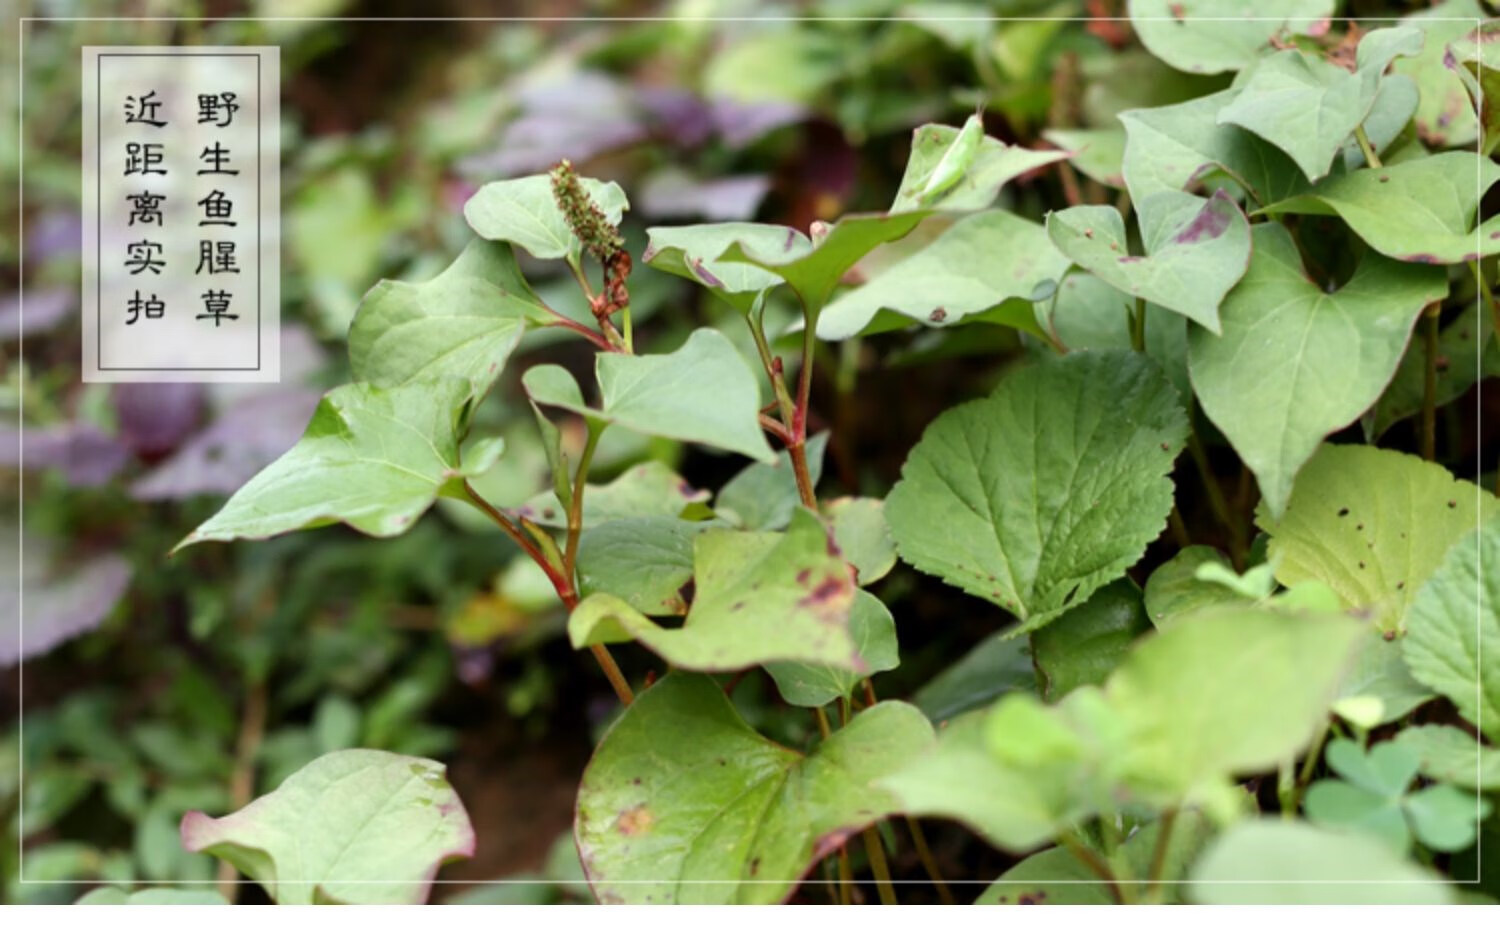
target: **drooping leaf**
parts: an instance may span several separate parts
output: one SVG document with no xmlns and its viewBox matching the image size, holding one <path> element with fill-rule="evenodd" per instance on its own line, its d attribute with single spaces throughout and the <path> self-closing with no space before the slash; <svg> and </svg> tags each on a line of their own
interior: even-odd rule
<svg viewBox="0 0 1500 936">
<path fill-rule="evenodd" d="M 1372 110 L 1386 67 L 1398 56 L 1411 56 L 1422 50 L 1423 34 L 1413 26 L 1371 30 L 1362 36 L 1358 45 L 1356 67 L 1352 72 L 1322 57 L 1291 48 L 1278 51 L 1258 63 L 1240 87 L 1240 93 L 1217 113 L 1217 122 L 1237 124 L 1270 142 L 1293 158 L 1310 181 L 1327 175 L 1346 142 Z M 1403 76 L 1392 80 L 1409 81 Z"/>
<path fill-rule="evenodd" d="M 1308 824 L 1271 819 L 1256 819 L 1237 824 L 1211 843 L 1192 871 L 1186 895 L 1197 904 L 1437 904 L 1454 902 L 1455 898 L 1449 883 L 1436 874 L 1393 853 L 1363 834 L 1319 829 Z"/>
<path fill-rule="evenodd" d="M 931 211 L 913 210 L 898 214 L 864 214 L 848 215 L 822 229 L 812 239 L 792 237 L 790 228 L 780 244 L 770 244 L 761 236 L 751 242 L 735 241 L 715 259 L 752 265 L 781 277 L 799 297 L 814 322 L 843 276 L 862 258 L 877 246 L 907 236 Z"/>
<path fill-rule="evenodd" d="M 602 401 L 598 408 L 587 406 L 573 376 L 558 365 L 538 365 L 527 371 L 522 381 L 533 402 L 575 412 L 588 418 L 624 425 L 638 432 L 718 447 L 770 463 L 775 458 L 758 423 L 759 389 L 753 374 L 729 340 L 712 328 L 695 330 L 677 351 L 658 355 L 629 355 L 606 353 L 596 355 L 595 370 Z"/>
<path fill-rule="evenodd" d="M 825 516 L 831 523 L 834 540 L 847 562 L 855 567 L 859 585 L 868 585 L 884 577 L 895 565 L 897 556 L 884 515 L 884 502 L 874 498 L 842 497 L 825 502 L 822 506 Z"/>
<path fill-rule="evenodd" d="M 1439 466 L 1402 453 L 1363 446 L 1324 445 L 1304 468 L 1283 517 L 1273 521 L 1263 503 L 1256 521 L 1270 536 L 1268 555 L 1278 580 L 1289 587 L 1305 581 L 1320 581 L 1334 589 L 1349 610 L 1357 611 L 1376 630 L 1399 635 L 1407 631 L 1408 606 L 1450 548 L 1485 519 L 1500 511 L 1493 496 L 1467 482 L 1456 480 Z"/>
<path fill-rule="evenodd" d="M 1405 658 L 1417 679 L 1453 700 L 1461 715 L 1492 739 L 1500 738 L 1500 579 L 1487 564 L 1500 554 L 1500 522 L 1489 518 L 1482 527 L 1460 534 L 1422 586 L 1406 615 Z M 1462 505 L 1463 512 L 1472 516 L 1476 506 L 1472 498 Z M 1494 517 L 1494 500 L 1486 513 Z"/>
<path fill-rule="evenodd" d="M 569 619 L 569 635 L 575 647 L 638 640 L 677 667 L 698 671 L 732 671 L 768 662 L 787 661 L 830 666 L 862 673 L 869 671 L 850 632 L 849 617 L 856 593 L 854 578 L 817 517 L 799 507 L 785 533 L 746 532 L 716 528 L 702 532 L 693 540 L 695 597 L 681 628 L 667 629 L 651 622 L 618 596 L 596 593 L 579 604 Z"/>
<path fill-rule="evenodd" d="M 1047 233 L 1055 245 L 1072 261 L 1123 292 L 1181 314 L 1216 333 L 1219 329 L 1219 305 L 1244 273 L 1251 259 L 1250 225 L 1234 200 L 1221 190 L 1208 200 L 1179 192 L 1160 192 L 1137 204 L 1146 256 L 1131 256 L 1123 220 L 1113 206 L 1077 206 L 1048 214 Z"/>
<path fill-rule="evenodd" d="M 1291 233 L 1276 223 L 1256 226 L 1250 270 L 1221 306 L 1222 335 L 1190 328 L 1188 344 L 1189 375 L 1205 413 L 1222 431 L 1256 477 L 1266 505 L 1274 515 L 1284 510 L 1300 469 L 1328 434 L 1354 421 L 1375 402 L 1397 369 L 1415 321 L 1425 307 L 1447 294 L 1446 277 L 1437 270 L 1394 263 L 1374 255 L 1366 255 L 1351 280 L 1336 292 L 1328 293 L 1308 279 Z"/>
<path fill-rule="evenodd" d="M 862 589 L 857 593 L 849 614 L 849 629 L 857 651 L 867 668 L 867 674 L 860 674 L 848 669 L 824 665 L 819 666 L 797 663 L 768 663 L 765 668 L 775 681 L 779 692 L 785 701 L 793 705 L 812 707 L 825 705 L 837 699 L 847 698 L 864 676 L 895 669 L 899 664 L 899 651 L 894 621 L 890 612 L 881 601 Z"/>
<path fill-rule="evenodd" d="M 500 439 L 478 446 L 459 464 L 459 425 L 471 395 L 471 384 L 460 377 L 410 382 L 386 389 L 362 382 L 338 387 L 324 396 L 300 441 L 288 452 L 254 477 L 221 508 L 176 547 L 209 540 L 262 539 L 285 532 L 343 522 L 369 536 L 390 537 L 408 530 L 439 496 L 463 498 L 464 478 L 485 471 L 500 453 Z"/>
<path fill-rule="evenodd" d="M 183 847 L 222 858 L 261 884 L 278 903 L 424 903 L 439 865 L 452 858 L 473 855 L 475 834 L 461 802 L 445 778 L 442 763 L 372 750 L 344 750 L 322 756 L 243 809 L 217 820 L 195 811 L 182 820 Z"/>
<path fill-rule="evenodd" d="M 932 739 L 932 728 L 917 710 L 901 702 L 885 702 L 864 711 L 807 756 L 783 747 L 755 733 L 739 716 L 717 683 L 702 677 L 673 672 L 638 697 L 601 742 L 581 781 L 575 829 L 583 864 L 598 899 L 604 903 L 772 903 L 785 899 L 813 863 L 867 826 L 900 808 L 892 795 L 873 782 L 896 769 Z"/>
<path fill-rule="evenodd" d="M 1449 725 L 1418 725 L 1404 728 L 1396 738 L 1416 750 L 1421 762 L 1421 771 L 1424 776 L 1463 788 L 1490 791 L 1500 789 L 1500 752 L 1460 729 Z"/>
<path fill-rule="evenodd" d="M 608 483 L 587 485 L 584 494 L 581 527 L 586 530 L 614 520 L 647 517 L 679 518 L 692 505 L 705 503 L 711 495 L 709 491 L 695 488 L 664 463 L 652 460 L 633 466 Z M 555 491 L 546 491 L 530 499 L 517 510 L 517 514 L 545 527 L 566 528 L 567 511 L 558 499 Z"/>
<path fill-rule="evenodd" d="M 783 282 L 780 276 L 754 265 L 717 259 L 734 243 L 742 243 L 767 256 L 778 250 L 789 250 L 808 241 L 805 235 L 786 226 L 745 222 L 647 228 L 649 243 L 642 257 L 643 262 L 706 287 L 742 312 L 748 311 L 756 295 Z"/>
<path fill-rule="evenodd" d="M 1127 579 L 1121 579 L 1095 592 L 1088 601 L 1064 613 L 1051 624 L 1031 635 L 1035 664 L 1044 698 L 1055 701 L 1081 685 L 1101 685 L 1120 663 L 1136 639 L 1151 629 L 1142 602 L 1141 590 Z"/>
<path fill-rule="evenodd" d="M 616 596 L 644 615 L 682 615 L 688 612 L 688 602 L 682 592 L 693 576 L 693 540 L 709 525 L 665 516 L 639 516 L 612 520 L 586 530 L 579 540 L 577 562 L 582 592 L 585 596 L 600 592 Z"/>
<path fill-rule="evenodd" d="M 579 259 L 583 246 L 570 228 L 554 197 L 549 176 L 542 174 L 484 184 L 464 205 L 464 215 L 471 228 L 483 238 L 511 243 L 538 259 Z M 628 204 L 624 191 L 614 182 L 605 183 L 594 179 L 580 179 L 584 189 L 611 223 L 618 224 Z"/>
<path fill-rule="evenodd" d="M 902 478 L 886 500 L 886 517 L 901 556 L 913 566 L 1009 610 L 1025 622 L 1018 634 L 1043 626 L 1131 567 L 1164 526 L 1173 488 L 1166 475 L 1185 440 L 1188 425 L 1174 389 L 1155 366 L 1128 352 L 1077 352 L 1029 366 L 1006 377 L 990 396 L 949 410 L 931 424 L 903 467 Z"/>
<path fill-rule="evenodd" d="M 880 271 L 863 284 L 843 294 L 825 308 L 817 326 L 819 338 L 839 340 L 858 334 L 903 327 L 914 321 L 942 328 L 966 321 L 994 321 L 1039 334 L 1029 300 L 1048 282 L 1057 282 L 1069 266 L 1068 260 L 1051 245 L 1042 226 L 999 209 L 967 216 L 955 223 L 926 247 Z"/>
<path fill-rule="evenodd" d="M 526 318 L 540 311 L 519 270 L 508 245 L 475 239 L 443 273 L 420 285 L 383 279 L 364 296 L 349 331 L 349 352 L 354 378 L 386 387 L 414 380 L 460 377 L 468 379 L 481 397 L 495 381 L 521 336 Z"/>
<path fill-rule="evenodd" d="M 1300 34 L 1320 34 L 1326 32 L 1335 7 L 1333 0 L 1263 0 L 1252 7 L 1229 0 L 1131 0 L 1129 7 L 1132 28 L 1151 53 L 1176 68 L 1185 72 L 1210 73 L 1239 70 L 1253 63 L 1274 38 Z"/>
<path fill-rule="evenodd" d="M 1477 207 L 1482 196 L 1500 179 L 1500 166 L 1471 152 L 1455 151 L 1377 168 L 1366 168 L 1324 180 L 1306 193 L 1268 205 L 1265 214 L 1339 215 L 1372 249 L 1394 259 L 1412 263 L 1447 265 L 1500 253 L 1500 216 L 1492 217 L 1475 227 Z"/>
<path fill-rule="evenodd" d="M 921 193 L 960 135 L 961 128 L 936 124 L 926 124 L 913 131 L 912 144 L 908 162 L 890 211 L 894 214 L 927 209 L 958 212 L 978 211 L 991 207 L 1005 183 L 1029 171 L 1067 158 L 1065 153 L 1057 151 L 1034 151 L 1006 144 L 992 137 L 983 136 L 957 180 L 924 203 Z"/>
</svg>

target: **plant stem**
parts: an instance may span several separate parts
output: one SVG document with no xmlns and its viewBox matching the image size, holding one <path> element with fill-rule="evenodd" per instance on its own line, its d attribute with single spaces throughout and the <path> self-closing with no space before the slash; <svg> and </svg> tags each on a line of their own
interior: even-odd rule
<svg viewBox="0 0 1500 936">
<path fill-rule="evenodd" d="M 806 431 L 816 348 L 816 333 L 813 314 L 808 309 L 805 315 L 802 356 L 795 407 L 791 423 L 792 441 L 788 448 L 801 499 L 806 507 L 816 512 L 818 505 L 805 453 Z"/>
<path fill-rule="evenodd" d="M 1135 301 L 1135 311 L 1131 318 L 1131 340 L 1132 348 L 1138 353 L 1145 353 L 1145 340 L 1146 308 L 1144 299 L 1137 297 Z"/>
<path fill-rule="evenodd" d="M 541 327 L 557 327 L 566 329 L 582 336 L 603 351 L 616 351 L 603 336 L 584 325 L 554 311 L 555 320 L 544 325 Z"/>
<path fill-rule="evenodd" d="M 875 884 L 882 904 L 890 906 L 898 905 L 898 901 L 891 881 L 891 877 L 884 850 L 878 830 L 874 825 L 863 830 L 863 837 Z"/>
<path fill-rule="evenodd" d="M 919 859 L 937 891 L 941 902 L 946 905 L 951 905 L 955 902 L 951 891 L 941 874 L 936 861 L 929 847 L 920 824 L 915 818 L 907 817 L 907 822 Z"/>
<path fill-rule="evenodd" d="M 1469 266 L 1485 305 L 1487 305 L 1491 316 L 1493 329 L 1492 340 L 1500 341 L 1500 304 L 1496 301 L 1489 283 L 1483 278 L 1481 266 L 1478 261 L 1471 261 Z"/>
<path fill-rule="evenodd" d="M 255 762 L 264 734 L 267 716 L 268 698 L 264 681 L 257 681 L 248 687 L 236 748 L 234 767 L 230 782 L 230 810 L 237 811 L 247 806 L 254 797 Z M 217 880 L 218 891 L 230 905 L 236 902 L 239 884 L 239 874 L 236 868 L 226 860 L 221 860 L 218 867 Z"/>
<path fill-rule="evenodd" d="M 586 441 L 572 483 L 572 496 L 567 515 L 567 537 L 563 561 L 563 575 L 570 582 L 575 580 L 576 557 L 581 532 L 584 492 L 592 459 L 604 429 L 593 422 L 589 422 Z"/>
<path fill-rule="evenodd" d="M 1107 886 L 1117 903 L 1126 903 L 1124 895 L 1107 862 L 1092 849 L 1087 846 L 1071 832 L 1063 832 L 1057 840 L 1093 872 Z"/>
<path fill-rule="evenodd" d="M 1424 386 L 1421 422 L 1421 456 L 1428 461 L 1435 461 L 1436 412 L 1438 337 L 1440 306 L 1435 302 L 1423 312 Z"/>
<path fill-rule="evenodd" d="M 1178 811 L 1174 808 L 1169 808 L 1163 812 L 1158 825 L 1158 836 L 1148 874 L 1147 903 L 1158 903 L 1161 897 L 1162 880 L 1171 837 Z"/>
<path fill-rule="evenodd" d="M 1325 719 L 1316 735 L 1312 744 L 1309 748 L 1303 765 L 1298 777 L 1298 791 L 1304 790 L 1311 782 L 1313 774 L 1321 756 L 1321 752 L 1329 734 L 1332 720 Z"/>
<path fill-rule="evenodd" d="M 847 846 L 841 846 L 839 850 L 838 864 L 839 876 L 839 901 L 841 905 L 848 905 L 852 903 L 852 869 Z"/>
<path fill-rule="evenodd" d="M 1365 158 L 1367 166 L 1371 168 L 1382 168 L 1382 163 L 1378 155 L 1375 151 L 1362 125 L 1356 127 L 1355 132 L 1356 139 Z"/>
<path fill-rule="evenodd" d="M 634 694 L 618 665 L 606 647 L 601 644 L 594 644 L 590 649 L 622 705 L 629 707 L 634 702 Z"/>
</svg>

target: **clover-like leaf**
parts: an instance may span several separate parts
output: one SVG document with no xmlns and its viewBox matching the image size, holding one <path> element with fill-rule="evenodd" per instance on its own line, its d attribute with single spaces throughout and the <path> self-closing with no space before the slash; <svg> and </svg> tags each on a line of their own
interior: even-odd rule
<svg viewBox="0 0 1500 936">
<path fill-rule="evenodd" d="M 476 840 L 464 807 L 445 778 L 442 763 L 373 750 L 343 750 L 324 755 L 293 774 L 275 791 L 218 820 L 194 811 L 184 817 L 181 831 L 184 848 L 224 859 L 261 884 L 277 903 L 424 903 L 439 866 L 451 858 L 473 855 Z"/>
<path fill-rule="evenodd" d="M 464 215 L 471 228 L 483 238 L 511 243 L 538 259 L 566 259 L 575 263 L 581 255 L 582 245 L 555 200 L 549 175 L 542 174 L 484 184 L 464 205 Z M 591 179 L 580 179 L 584 189 L 610 222 L 617 225 L 629 203 L 619 184 Z"/>
<path fill-rule="evenodd" d="M 1276 223 L 1256 226 L 1250 269 L 1220 307 L 1221 335 L 1190 328 L 1188 351 L 1190 377 L 1206 416 L 1223 432 L 1258 480 L 1264 503 L 1274 516 L 1284 510 L 1299 470 L 1328 434 L 1354 421 L 1378 399 L 1399 365 L 1413 326 L 1424 308 L 1447 294 L 1447 282 L 1441 271 L 1395 263 L 1378 256 L 1366 255 L 1351 280 L 1335 293 L 1327 292 L 1307 279 L 1296 244 L 1287 230 Z"/>
<path fill-rule="evenodd" d="M 900 554 L 911 565 L 1009 610 L 1024 622 L 1019 634 L 1042 626 L 1133 566 L 1164 526 L 1171 505 L 1172 484 L 1167 475 L 1187 436 L 1186 418 L 1173 386 L 1152 363 L 1126 351 L 1087 351 L 1045 360 L 1010 374 L 988 397 L 952 408 L 932 423 L 909 456 L 884 511 Z"/>
<path fill-rule="evenodd" d="M 1237 124 L 1270 142 L 1293 158 L 1310 181 L 1326 176 L 1349 138 L 1373 108 L 1386 67 L 1397 57 L 1414 55 L 1422 50 L 1423 33 L 1412 26 L 1371 30 L 1360 38 L 1355 71 L 1295 48 L 1282 49 L 1257 64 L 1240 87 L 1240 93 L 1217 113 L 1217 122 Z M 1403 76 L 1392 80 L 1410 81 Z"/>
<path fill-rule="evenodd" d="M 1331 0 L 1262 0 L 1252 7 L 1230 0 L 1130 0 L 1129 9 L 1132 29 L 1151 53 L 1181 71 L 1209 74 L 1239 70 L 1253 63 L 1277 36 L 1325 33 L 1336 4 Z"/>
<path fill-rule="evenodd" d="M 854 578 L 816 515 L 799 507 L 785 533 L 747 532 L 723 529 L 706 530 L 693 539 L 695 598 L 681 628 L 661 628 L 615 595 L 599 593 L 586 598 L 571 614 L 568 629 L 574 647 L 638 640 L 678 668 L 722 673 L 768 662 L 788 661 L 837 667 L 863 674 L 869 670 L 850 633 L 849 618 L 856 592 Z"/>
<path fill-rule="evenodd" d="M 736 241 L 728 246 L 716 260 L 749 264 L 779 276 L 797 293 L 814 324 L 839 281 L 856 263 L 877 246 L 905 237 L 932 211 L 915 210 L 898 214 L 862 214 L 848 215 L 827 226 L 812 239 L 792 237 L 795 232 L 789 228 L 779 244 L 768 243 L 768 238 L 756 237 L 750 242 Z"/>
<path fill-rule="evenodd" d="M 778 250 L 786 251 L 808 243 L 805 235 L 786 226 L 745 222 L 726 222 L 713 224 L 647 228 L 649 243 L 642 257 L 642 261 L 656 268 L 690 280 L 705 287 L 742 312 L 747 312 L 758 294 L 783 282 L 782 277 L 752 264 L 718 260 L 732 243 L 742 243 L 766 257 Z"/>
<path fill-rule="evenodd" d="M 1396 738 L 1417 752 L 1421 762 L 1421 771 L 1424 776 L 1462 788 L 1489 791 L 1500 790 L 1500 750 L 1486 745 L 1460 728 L 1449 725 L 1414 725 L 1402 730 Z"/>
<path fill-rule="evenodd" d="M 440 495 L 464 499 L 464 478 L 487 470 L 502 450 L 498 438 L 473 447 L 460 462 L 460 425 L 471 396 L 471 383 L 459 378 L 410 382 L 386 389 L 363 383 L 343 385 L 329 392 L 320 403 L 300 441 L 291 450 L 251 479 L 215 514 L 185 538 L 177 547 L 209 540 L 262 539 L 285 532 L 343 522 L 369 536 L 388 537 L 407 531 Z"/>
<path fill-rule="evenodd" d="M 606 423 L 617 423 L 642 433 L 718 447 L 767 462 L 775 459 L 759 425 L 760 394 L 756 379 L 735 347 L 720 332 L 707 328 L 695 330 L 677 351 L 656 355 L 597 354 L 594 364 L 601 397 L 600 407 L 589 407 L 571 374 L 558 365 L 539 365 L 528 370 L 522 380 L 533 402 L 557 407 Z"/>
<path fill-rule="evenodd" d="M 925 199 L 921 195 L 927 183 L 942 166 L 944 158 L 949 157 L 963 132 L 963 128 L 927 123 L 913 131 L 912 144 L 908 162 L 890 211 L 894 214 L 926 209 L 959 212 L 977 211 L 990 207 L 1006 182 L 1035 169 L 1068 158 L 1066 153 L 1046 150 L 1036 151 L 1008 145 L 992 137 L 982 136 L 965 165 L 953 165 L 957 177 L 942 190 Z"/>
<path fill-rule="evenodd" d="M 700 676 L 672 672 L 639 696 L 606 734 L 584 774 L 579 791 L 575 830 L 580 856 L 592 888 L 601 903 L 774 903 L 785 899 L 816 860 L 838 848 L 848 838 L 900 808 L 894 796 L 873 782 L 896 769 L 932 740 L 932 728 L 919 711 L 901 702 L 885 702 L 863 711 L 806 756 L 761 737 L 744 722 L 717 683 Z"/>
<path fill-rule="evenodd" d="M 538 303 L 525 282 L 508 245 L 475 239 L 442 274 L 420 285 L 383 279 L 364 296 L 351 326 L 348 341 L 353 377 L 383 386 L 424 379 L 461 376 L 471 381 L 478 396 L 482 396 L 495 381 L 520 339 L 526 319 L 541 312 Z"/>
<path fill-rule="evenodd" d="M 1323 829 L 1305 823 L 1266 818 L 1240 822 L 1211 843 L 1193 867 L 1186 894 L 1192 902 L 1209 904 L 1444 904 L 1456 902 L 1455 890 L 1439 875 L 1393 853 L 1365 834 Z"/>
<path fill-rule="evenodd" d="M 1179 192 L 1163 192 L 1152 195 L 1138 206 L 1146 257 L 1130 255 L 1123 219 L 1113 206 L 1077 206 L 1048 214 L 1047 233 L 1055 245 L 1073 262 L 1123 292 L 1181 314 L 1216 333 L 1219 329 L 1219 305 L 1244 273 L 1251 258 L 1250 224 L 1233 199 L 1221 190 L 1208 200 Z"/>
<path fill-rule="evenodd" d="M 865 283 L 829 302 L 818 322 L 818 336 L 826 340 L 839 340 L 859 334 L 904 327 L 913 321 L 940 327 L 976 320 L 993 321 L 1040 334 L 1029 300 L 1044 286 L 1061 279 L 1070 262 L 1051 245 L 1042 226 L 1000 209 L 964 217 L 942 233 L 930 244 L 876 273 Z"/>
<path fill-rule="evenodd" d="M 1500 738 L 1500 579 L 1487 564 L 1500 554 L 1500 520 L 1494 519 L 1495 499 L 1488 498 L 1487 520 L 1481 528 L 1462 533 L 1441 558 L 1407 611 L 1407 634 L 1404 642 L 1405 656 L 1415 678 L 1451 699 L 1462 715 L 1492 739 Z M 1462 504 L 1462 512 L 1472 518 L 1479 507 L 1472 496 Z"/>
<path fill-rule="evenodd" d="M 1257 513 L 1257 523 L 1269 534 L 1268 557 L 1279 581 L 1288 586 L 1315 580 L 1333 588 L 1348 609 L 1356 611 L 1377 630 L 1397 637 L 1407 630 L 1408 606 L 1451 547 L 1483 521 L 1499 512 L 1494 496 L 1468 482 L 1455 479 L 1440 466 L 1403 453 L 1363 446 L 1325 444 L 1303 469 L 1283 517 L 1273 520 L 1264 502 Z M 1462 619 L 1471 620 L 1472 606 Z"/>
<path fill-rule="evenodd" d="M 1481 198 L 1500 178 L 1500 165 L 1471 152 L 1455 151 L 1377 168 L 1367 168 L 1325 180 L 1306 193 L 1265 206 L 1265 214 L 1339 215 L 1370 247 L 1384 255 L 1407 262 L 1440 265 L 1470 261 L 1500 252 L 1500 216 L 1491 217 L 1475 227 L 1477 209 Z"/>
<path fill-rule="evenodd" d="M 778 691 L 785 701 L 793 705 L 815 707 L 848 697 L 865 675 L 852 670 L 833 666 L 783 662 L 766 664 L 766 670 L 776 683 Z M 870 593 L 860 590 L 856 594 L 849 616 L 849 629 L 858 654 L 870 675 L 895 669 L 899 664 L 899 650 L 894 620 L 886 606 Z"/>
</svg>

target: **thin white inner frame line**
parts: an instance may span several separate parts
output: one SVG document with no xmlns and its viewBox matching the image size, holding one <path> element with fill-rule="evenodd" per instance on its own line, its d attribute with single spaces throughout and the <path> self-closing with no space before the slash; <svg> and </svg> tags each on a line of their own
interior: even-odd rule
<svg viewBox="0 0 1500 936">
<path fill-rule="evenodd" d="M 847 17 L 666 17 L 219 17 L 209 22 L 736 22 L 740 23 L 803 22 L 987 22 L 1182 22 L 1178 17 L 1015 17 L 973 16 Z M 24 209 L 25 31 L 28 22 L 204 22 L 200 17 L 18 17 L 18 318 L 19 338 L 17 367 L 25 367 L 24 312 L 25 264 Z M 24 875 L 25 835 L 24 654 L 18 661 L 18 883 L 119 885 L 214 884 L 218 881 L 62 879 L 28 880 Z M 21 394 L 18 425 L 18 574 L 24 562 L 24 398 Z M 1476 551 L 1476 658 L 1483 661 L 1483 541 L 1480 537 Z M 575 884 L 587 881 L 526 879 L 514 880 L 433 880 L 433 884 Z M 1482 772 L 1483 742 L 1476 736 L 1475 799 L 1476 825 L 1483 820 Z M 615 883 L 635 885 L 649 884 L 802 883 L 806 878 L 795 881 L 624 881 Z M 1291 17 L 1190 17 L 1194 22 L 1284 22 Z M 1476 141 L 1476 201 L 1482 204 L 1483 125 Z M 1473 880 L 1445 879 L 1421 884 L 1482 884 L 1482 849 L 1477 849 Z M 24 648 L 24 578 L 18 575 L 18 649 Z M 1328 17 L 1329 22 L 1399 23 L 1408 21 L 1398 17 Z M 1396 881 L 1299 881 L 1303 884 L 1356 886 L 1413 883 Z M 1473 22 L 1476 34 L 1488 20 L 1477 17 L 1420 17 L 1425 22 Z M 1483 250 L 1480 219 L 1475 217 L 1476 268 L 1482 277 Z M 1009 881 L 1014 884 L 1077 885 L 1099 886 L 1100 881 Z M 306 882 L 277 880 L 279 884 L 358 883 L 370 884 L 425 883 L 420 881 Z M 1483 486 L 1476 483 L 1476 537 L 1482 525 Z M 1145 881 L 1114 879 L 1117 884 L 1184 884 L 1193 882 L 1176 880 Z M 1261 881 L 1233 880 L 1197 882 L 1246 885 L 1284 883 L 1280 880 Z M 1476 712 L 1483 704 L 1482 675 L 1476 665 Z M 1476 374 L 1482 375 L 1483 343 L 1476 343 Z M 1483 82 L 1478 82 L 1477 114 L 1483 114 L 1484 100 Z M 1475 42 L 1481 72 L 1485 67 L 1484 42 Z M 1482 478 L 1481 450 L 1476 447 L 1475 478 Z M 1483 436 L 1483 406 L 1476 407 L 1476 427 Z M 1476 287 L 1476 310 L 1483 317 L 1483 292 Z M 951 883 L 989 885 L 994 881 L 947 880 Z M 904 884 L 932 884 L 929 879 L 889 881 Z"/>
</svg>

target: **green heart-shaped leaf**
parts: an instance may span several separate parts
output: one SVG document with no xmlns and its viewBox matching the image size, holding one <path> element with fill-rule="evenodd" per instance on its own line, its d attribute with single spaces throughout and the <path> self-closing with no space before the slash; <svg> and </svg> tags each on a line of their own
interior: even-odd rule
<svg viewBox="0 0 1500 936">
<path fill-rule="evenodd" d="M 776 683 L 778 691 L 785 701 L 793 705 L 816 707 L 847 698 L 865 675 L 846 668 L 795 663 L 769 663 L 765 668 Z M 890 671 L 899 665 L 899 651 L 894 621 L 890 612 L 881 601 L 869 593 L 862 590 L 857 592 L 849 615 L 849 627 L 858 655 L 865 665 L 868 674 Z"/>
<path fill-rule="evenodd" d="M 1190 328 L 1188 354 L 1191 381 L 1206 415 L 1219 427 L 1255 475 L 1269 511 L 1278 515 L 1285 507 L 1299 470 L 1327 435 L 1359 418 L 1378 398 L 1399 366 L 1415 321 L 1425 307 L 1447 295 L 1447 282 L 1441 271 L 1395 263 L 1367 254 L 1348 283 L 1329 294 L 1309 280 L 1290 232 L 1278 224 L 1257 225 L 1250 269 L 1220 307 L 1222 335 Z"/>
<path fill-rule="evenodd" d="M 1276 36 L 1326 31 L 1335 7 L 1333 0 L 1261 0 L 1252 7 L 1233 0 L 1133 0 L 1129 5 L 1131 26 L 1144 45 L 1154 55 L 1181 71 L 1210 74 L 1237 70 L 1253 64 Z"/>
<path fill-rule="evenodd" d="M 581 254 L 582 244 L 573 232 L 554 198 L 550 176 L 543 174 L 484 184 L 464 205 L 464 215 L 471 228 L 484 239 L 508 242 L 525 250 L 537 259 L 567 259 L 576 263 Z M 606 183 L 593 179 L 580 179 L 584 189 L 611 224 L 618 224 L 629 204 L 623 191 L 615 182 Z"/>
</svg>

